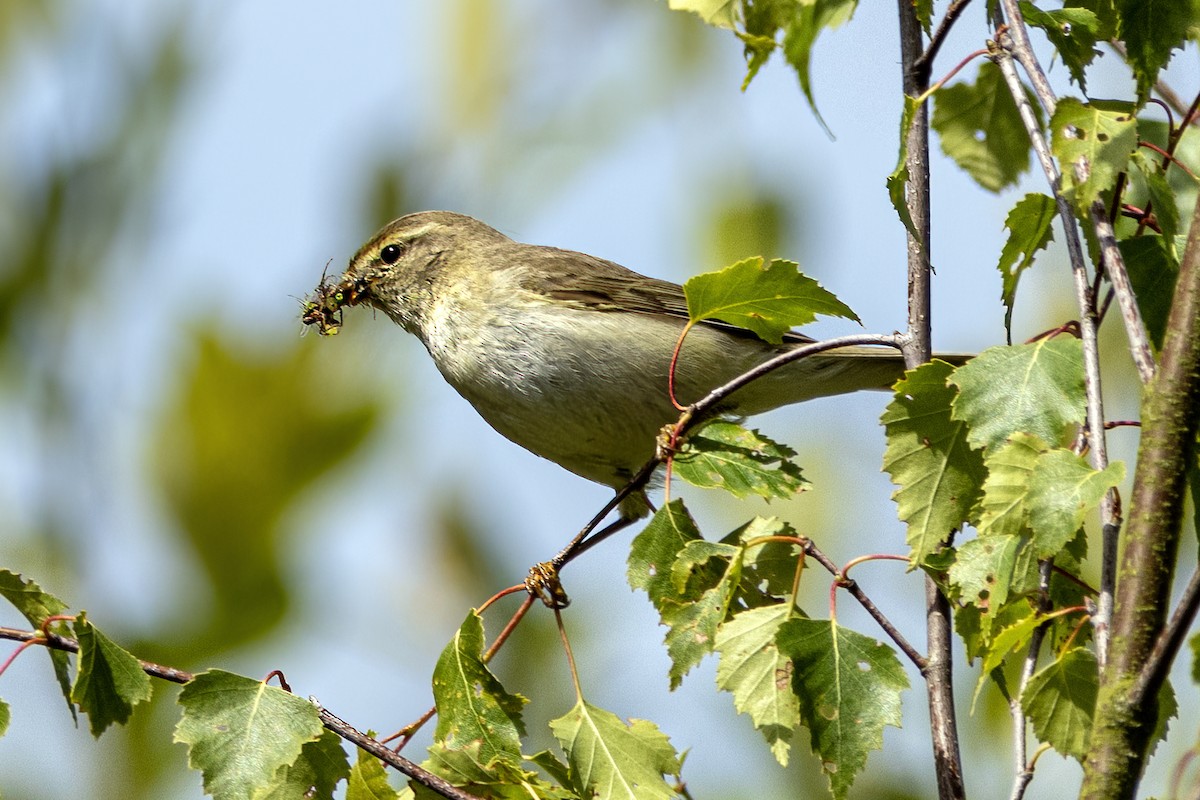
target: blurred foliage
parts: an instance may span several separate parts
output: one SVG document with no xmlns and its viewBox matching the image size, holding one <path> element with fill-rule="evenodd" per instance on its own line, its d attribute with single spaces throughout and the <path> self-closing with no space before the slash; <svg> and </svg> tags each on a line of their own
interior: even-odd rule
<svg viewBox="0 0 1200 800">
<path fill-rule="evenodd" d="M 209 579 L 214 603 L 205 621 L 206 632 L 188 632 L 191 658 L 209 658 L 269 632 L 286 613 L 289 590 L 280 571 L 280 518 L 306 487 L 354 452 L 376 424 L 381 412 L 377 400 L 330 392 L 320 372 L 314 348 L 295 346 L 284 352 L 251 357 L 201 331 L 196 337 L 198 350 L 191 374 L 184 376 L 176 399 L 170 402 L 155 438 L 155 473 L 171 512 Z"/>
</svg>

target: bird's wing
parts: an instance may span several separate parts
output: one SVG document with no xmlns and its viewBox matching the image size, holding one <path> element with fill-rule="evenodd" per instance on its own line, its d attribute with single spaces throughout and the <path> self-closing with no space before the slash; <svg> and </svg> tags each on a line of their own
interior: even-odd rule
<svg viewBox="0 0 1200 800">
<path fill-rule="evenodd" d="M 541 268 L 530 272 L 553 276 L 549 289 L 542 288 L 550 297 L 569 306 L 596 311 L 619 311 L 667 315 L 685 320 L 689 319 L 686 298 L 681 286 L 668 281 L 643 276 L 618 264 L 584 254 L 555 248 L 530 246 L 529 251 L 522 260 L 526 263 L 536 259 L 541 262 Z M 716 320 L 704 320 L 702 324 L 739 336 L 758 338 L 755 333 L 745 328 Z M 795 344 L 813 342 L 812 338 L 796 332 L 784 334 L 784 342 Z M 534 291 L 535 287 L 528 284 L 527 289 Z"/>
</svg>

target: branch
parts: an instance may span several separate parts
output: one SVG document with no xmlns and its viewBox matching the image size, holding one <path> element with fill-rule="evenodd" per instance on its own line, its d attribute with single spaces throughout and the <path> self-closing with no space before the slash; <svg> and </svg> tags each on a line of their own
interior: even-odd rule
<svg viewBox="0 0 1200 800">
<path fill-rule="evenodd" d="M 1094 292 L 1089 282 L 1078 226 L 1070 204 L 1061 192 L 1061 176 L 1014 66 L 1013 59 L 1020 61 L 1030 76 L 1042 106 L 1052 115 L 1055 105 L 1054 95 L 1029 45 L 1029 40 L 1016 0 L 1001 0 L 1009 23 L 998 35 L 993 59 L 1000 68 L 1052 192 L 1065 237 L 1080 316 L 1080 334 L 1083 345 L 1089 455 L 1092 467 L 1100 471 L 1108 465 L 1105 433 L 1097 330 L 1098 318 Z M 1101 501 L 1102 539 L 1101 577 L 1097 611 L 1094 617 L 1098 659 L 1102 667 L 1106 663 L 1108 648 L 1108 625 L 1111 618 L 1116 579 L 1118 536 L 1121 524 L 1115 490 L 1109 490 Z M 997 29 L 1004 20 L 997 18 Z"/>
<path fill-rule="evenodd" d="M 1140 781 L 1157 716 L 1156 698 L 1185 625 L 1182 620 L 1195 612 L 1196 601 L 1192 587 L 1173 625 L 1164 631 L 1183 514 L 1188 470 L 1194 465 L 1197 429 L 1200 425 L 1200 201 L 1198 197 L 1167 324 L 1159 370 L 1145 392 L 1142 407 L 1142 434 L 1132 492 L 1127 539 L 1122 557 L 1111 637 L 1122 646 L 1113 650 L 1108 670 L 1102 670 L 1081 798 L 1131 797 Z"/>
<path fill-rule="evenodd" d="M 324 726 L 335 734 L 393 767 L 411 779 L 450 800 L 482 800 L 478 796 L 465 792 L 395 752 L 385 745 L 362 733 L 318 705 L 319 716 Z M 77 640 L 52 633 L 44 637 L 40 631 L 28 631 L 0 626 L 0 639 L 24 642 L 35 642 L 50 648 L 78 654 L 80 645 Z M 193 673 L 138 659 L 142 670 L 148 675 L 178 684 L 186 684 L 195 677 Z"/>
<path fill-rule="evenodd" d="M 925 51 L 919 55 L 913 63 L 915 83 L 926 84 L 932 69 L 933 62 L 954 25 L 971 0 L 953 0 L 947 8 Z"/>
<path fill-rule="evenodd" d="M 931 235 L 928 104 L 922 103 L 908 132 L 906 167 L 909 175 L 905 199 L 913 227 L 907 234 L 908 324 L 902 342 L 906 365 L 913 369 L 931 358 L 930 285 L 932 272 L 930 250 Z M 925 589 L 928 662 L 923 674 L 926 681 L 935 772 L 940 800 L 965 797 L 965 791 L 953 692 L 953 626 L 950 603 L 931 576 L 925 575 Z M 930 54 L 923 53 L 923 34 L 912 0 L 898 0 L 903 92 L 910 97 L 919 98 L 927 91 Z M 956 3 L 956 13 L 961 12 L 962 5 Z"/>
<path fill-rule="evenodd" d="M 809 539 L 805 536 L 803 549 L 806 556 L 813 558 L 836 578 L 840 578 L 837 585 L 850 593 L 923 674 L 928 670 L 928 660 L 917 651 L 866 594 L 853 579 L 840 577 L 841 571 L 834 562 Z"/>
<path fill-rule="evenodd" d="M 1033 775 L 1032 762 L 1027 755 L 1027 744 L 1026 733 L 1027 719 L 1020 704 L 1020 699 L 1035 671 L 1039 653 L 1049 624 L 1048 620 L 1033 630 L 1022 668 L 1018 691 L 1009 699 L 1010 713 L 1013 719 L 1014 753 L 1014 779 L 1009 800 L 1022 800 Z M 1044 613 L 1049 610 L 1048 593 L 1051 575 L 1054 569 L 1053 560 L 1048 558 L 1039 565 L 1039 606 L 1038 613 Z"/>
</svg>

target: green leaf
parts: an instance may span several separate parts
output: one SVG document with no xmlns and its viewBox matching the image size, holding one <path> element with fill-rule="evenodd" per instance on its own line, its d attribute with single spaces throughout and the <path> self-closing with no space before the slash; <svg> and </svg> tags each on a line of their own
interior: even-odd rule
<svg viewBox="0 0 1200 800">
<path fill-rule="evenodd" d="M 218 670 L 210 670 L 198 675 L 182 689 L 178 701 L 184 712 L 175 730 L 174 740 L 189 745 L 189 766 L 202 772 L 205 791 L 217 800 L 251 798 L 260 790 L 271 786 L 280 768 L 296 763 L 305 744 L 321 737 L 324 731 L 316 706 L 283 690 L 253 679 Z"/>
<path fill-rule="evenodd" d="M 1028 432 L 1055 446 L 1061 441 L 1069 425 L 1081 423 L 1085 415 L 1084 380 L 1081 343 L 1075 338 L 1060 336 L 1022 345 L 991 347 L 954 372 L 948 380 L 960 390 L 952 405 L 952 418 L 968 423 L 968 442 L 991 451 L 1002 445 L 1015 432 Z"/>
<path fill-rule="evenodd" d="M 1189 641 L 1190 647 L 1192 651 L 1192 658 L 1191 677 L 1194 683 L 1200 684 L 1200 632 L 1192 636 Z"/>
<path fill-rule="evenodd" d="M 957 391 L 946 380 L 955 370 L 949 363 L 936 360 L 909 372 L 896 386 L 894 397 L 881 418 L 888 436 L 882 467 L 898 487 L 892 496 L 898 505 L 899 518 L 908 524 L 906 539 L 911 548 L 910 563 L 915 565 L 939 549 L 948 535 L 965 521 L 978 496 L 984 473 L 981 454 L 968 445 L 969 432 L 966 425 L 951 418 L 950 408 Z"/>
<path fill-rule="evenodd" d="M 742 580 L 737 594 L 751 605 L 756 605 L 756 599 L 772 603 L 792 594 L 801 551 L 800 545 L 792 542 L 778 541 L 751 543 L 758 539 L 772 536 L 800 538 L 793 527 L 777 518 L 754 517 L 751 521 L 732 532 L 721 541 L 728 543 L 737 542 L 745 547 L 740 556 L 742 563 Z"/>
<path fill-rule="evenodd" d="M 339 782 L 349 774 L 350 768 L 340 737 L 326 729 L 318 738 L 303 745 L 299 756 L 293 764 L 281 766 L 266 789 L 260 790 L 253 795 L 253 800 L 310 800 L 332 800 L 334 789 Z"/>
<path fill-rule="evenodd" d="M 450 750 L 461 749 L 475 742 L 480 743 L 480 758 L 486 766 L 499 759 L 520 764 L 520 738 L 524 733 L 521 710 L 526 698 L 508 693 L 483 661 L 484 635 L 481 619 L 473 609 L 444 650 L 435 667 L 432 680 L 434 700 L 438 710 L 435 738 Z"/>
<path fill-rule="evenodd" d="M 1181 232 L 1180 213 L 1175 193 L 1163 169 L 1161 162 L 1149 159 L 1142 152 L 1135 152 L 1131 158 L 1145 182 L 1148 198 L 1164 242 L 1168 247 L 1174 263 L 1178 264 L 1178 255 L 1174 247 L 1176 236 Z"/>
<path fill-rule="evenodd" d="M 1161 349 L 1178 276 L 1178 264 L 1172 256 L 1170 244 L 1162 236 L 1145 235 L 1119 241 L 1118 243 L 1135 296 L 1149 335 L 1155 347 Z"/>
<path fill-rule="evenodd" d="M 0 569 L 0 594 L 18 610 L 30 623 L 34 628 L 40 628 L 48 617 L 62 614 L 67 608 L 65 603 L 53 595 L 44 591 L 34 580 L 27 580 L 20 575 L 4 569 Z M 71 698 L 71 683 L 69 669 L 69 656 L 67 652 L 44 647 L 50 660 L 57 680 L 73 719 L 77 719 L 75 707 Z M 57 626 L 62 630 L 63 623 L 56 623 L 51 630 Z"/>
<path fill-rule="evenodd" d="M 939 133 L 941 149 L 984 188 L 994 192 L 1016 183 L 1020 175 L 1029 168 L 1030 141 L 1015 104 L 998 67 L 990 62 L 984 62 L 979 69 L 975 84 L 958 83 L 940 90 L 934 95 L 934 110 L 930 125 Z"/>
<path fill-rule="evenodd" d="M 633 541 L 628 560 L 627 577 L 631 588 L 646 591 L 652 603 L 661 614 L 665 605 L 676 603 L 681 599 L 672 580 L 672 568 L 678 554 L 688 542 L 701 538 L 698 528 L 680 499 L 675 499 L 658 510 L 643 530 Z M 721 574 L 718 570 L 708 576 L 701 591 L 719 580 Z"/>
<path fill-rule="evenodd" d="M 751 257 L 718 271 L 694 276 L 684 284 L 690 318 L 694 321 L 716 319 L 751 330 L 766 341 L 778 344 L 791 328 L 811 322 L 819 315 L 837 316 L 859 321 L 853 311 L 815 281 L 799 272 L 797 263 L 776 259 L 765 266 L 763 257 Z"/>
<path fill-rule="evenodd" d="M 726 563 L 727 569 L 717 584 L 707 589 L 696 600 L 682 600 L 666 603 L 660 611 L 662 623 L 670 628 L 664 639 L 672 664 L 669 674 L 671 690 L 677 688 L 686 674 L 713 650 L 718 626 L 728 615 L 732 598 L 740 579 L 740 559 L 735 558 Z"/>
<path fill-rule="evenodd" d="M 886 181 L 887 190 L 892 204 L 904 226 L 914 239 L 921 240 L 921 234 L 915 227 L 907 201 L 907 186 L 910 175 L 907 164 L 909 136 L 920 105 L 916 98 L 905 95 L 900 127 L 900 144 L 897 165 Z"/>
<path fill-rule="evenodd" d="M 716 679 L 718 687 L 733 694 L 736 711 L 748 714 L 756 728 L 764 735 L 776 760 L 783 766 L 787 765 L 793 732 L 800 719 L 798 700 L 792 690 L 793 663 L 790 657 L 781 654 L 776 643 L 776 636 L 781 626 L 791 615 L 791 603 L 780 603 L 743 611 L 719 627 L 716 635 L 715 648 L 720 655 Z"/>
<path fill-rule="evenodd" d="M 884 725 L 900 726 L 900 692 L 908 687 L 908 679 L 894 651 L 878 641 L 838 626 L 835 622 L 794 617 L 781 625 L 777 638 L 779 650 L 794 660 L 793 686 L 799 702 L 801 719 L 810 730 L 812 750 L 821 761 L 835 798 L 846 797 L 855 777 L 864 767 L 870 750 L 881 748 Z"/>
<path fill-rule="evenodd" d="M 963 601 L 977 605 L 990 613 L 1005 604 L 1015 583 L 1023 588 L 1028 582 L 1031 572 L 1036 579 L 1036 561 L 1022 556 L 1028 538 L 1016 535 L 1000 535 L 975 538 L 964 542 L 955 549 L 955 561 L 949 569 L 949 580 L 961 595 Z"/>
<path fill-rule="evenodd" d="M 1137 121 L 1129 104 L 1112 101 L 1095 101 L 1086 105 L 1073 97 L 1060 98 L 1051 122 L 1053 153 L 1061 165 L 1063 194 L 1085 215 L 1090 205 L 1115 184 L 1118 174 L 1127 170 L 1130 157 L 1137 147 Z"/>
<path fill-rule="evenodd" d="M 536 773 L 521 766 L 520 762 L 498 759 L 485 764 L 480 755 L 480 742 L 476 741 L 463 748 L 450 750 L 438 742 L 429 748 L 429 758 L 424 765 L 426 769 L 473 795 L 482 797 L 521 800 L 540 798 L 544 800 L 574 800 L 575 794 L 547 782 Z M 414 783 L 414 796 L 420 800 L 436 800 L 441 794 Z"/>
<path fill-rule="evenodd" d="M 1021 697 L 1022 708 L 1028 716 L 1039 739 L 1050 744 L 1060 753 L 1082 761 L 1086 753 L 1098 689 L 1098 665 L 1094 654 L 1086 648 L 1074 648 L 1040 670 L 1031 677 Z"/>
<path fill-rule="evenodd" d="M 1028 24 L 1042 29 L 1055 48 L 1082 93 L 1086 94 L 1086 68 L 1100 52 L 1094 47 L 1099 39 L 1100 22 L 1095 12 L 1084 8 L 1067 8 L 1045 11 L 1041 10 L 1026 0 L 1021 0 L 1019 5 L 1023 17 Z"/>
<path fill-rule="evenodd" d="M 829 131 L 817 108 L 811 84 L 810 67 L 812 49 L 819 34 L 826 29 L 835 29 L 850 19 L 857 7 L 857 0 L 804 0 L 793 13 L 792 20 L 786 28 L 783 43 L 784 56 L 797 74 L 802 90 L 814 115 L 825 130 Z"/>
<path fill-rule="evenodd" d="M 6 734 L 8 728 L 11 720 L 11 710 L 9 704 L 0 698 L 0 737 Z"/>
<path fill-rule="evenodd" d="M 740 0 L 669 0 L 668 7 L 672 10 L 695 12 L 706 23 L 715 27 L 730 29 L 734 29 L 737 21 L 737 13 Z"/>
<path fill-rule="evenodd" d="M 1170 59 L 1173 51 L 1183 47 L 1190 30 L 1196 29 L 1198 12 L 1194 0 L 1117 0 L 1115 4 L 1118 20 L 1117 37 L 1126 44 L 1127 60 L 1133 70 L 1137 82 L 1139 101 L 1148 97 L 1160 71 Z"/>
<path fill-rule="evenodd" d="M 551 729 L 567 756 L 573 788 L 582 796 L 611 800 L 619 798 L 630 800 L 669 800 L 676 794 L 663 778 L 664 775 L 678 775 L 681 767 L 679 759 L 668 739 L 653 723 L 643 720 L 632 720 L 628 727 L 613 713 L 579 700 L 574 708 L 564 716 L 550 722 Z"/>
<path fill-rule="evenodd" d="M 70 697 L 88 716 L 91 733 L 97 737 L 112 724 L 124 724 L 129 718 L 135 705 L 152 697 L 152 685 L 137 659 L 119 646 L 93 626 L 84 613 L 80 613 L 72 626 L 80 646 L 77 661 L 77 673 Z"/>
<path fill-rule="evenodd" d="M 692 484 L 704 488 L 721 488 L 740 498 L 751 496 L 789 498 L 809 485 L 802 476 L 800 468 L 790 459 L 796 454 L 794 450 L 759 433 L 732 422 L 716 420 L 688 435 L 683 445 L 673 458 L 673 473 Z"/>
<path fill-rule="evenodd" d="M 1036 253 L 1046 247 L 1053 238 L 1052 223 L 1056 213 L 1056 205 L 1053 199 L 1043 194 L 1031 193 L 1020 200 L 1009 213 L 1005 221 L 1005 226 L 1009 231 L 1009 237 L 1004 244 L 998 265 L 1002 278 L 1002 300 L 1005 306 L 1005 327 L 1008 339 L 1011 343 L 1011 320 L 1015 302 L 1016 290 L 1021 273 L 1032 266 Z"/>
<path fill-rule="evenodd" d="M 379 759 L 363 750 L 358 749 L 356 761 L 348 776 L 345 800 L 398 800 L 399 794 L 389 783 L 386 771 Z"/>
<path fill-rule="evenodd" d="M 1029 484 L 1040 455 L 1049 448 L 1035 436 L 1019 432 L 1013 434 L 1008 441 L 987 455 L 984 460 L 989 474 L 983 484 L 983 493 L 980 505 L 981 512 L 978 528 L 981 536 L 1019 535 L 1028 533 L 1029 501 Z"/>
<path fill-rule="evenodd" d="M 1092 469 L 1083 458 L 1066 449 L 1056 449 L 1041 455 L 1030 477 L 1028 502 L 1030 526 L 1034 533 L 1034 544 L 1040 558 L 1051 557 L 1065 547 L 1082 525 L 1084 518 L 1088 511 L 1096 507 L 1106 492 L 1124 479 L 1125 471 L 1123 462 L 1110 463 L 1102 472 Z"/>
</svg>

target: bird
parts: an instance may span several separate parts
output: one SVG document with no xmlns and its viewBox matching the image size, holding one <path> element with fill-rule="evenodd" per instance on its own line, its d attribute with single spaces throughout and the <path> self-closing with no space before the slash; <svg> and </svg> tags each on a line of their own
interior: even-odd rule
<svg viewBox="0 0 1200 800">
<path fill-rule="evenodd" d="M 385 225 L 355 253 L 339 280 L 323 279 L 305 307 L 304 322 L 325 334 L 337 332 L 344 308 L 365 304 L 379 311 L 422 342 L 442 376 L 497 432 L 522 447 L 582 477 L 619 491 L 655 455 L 658 432 L 680 417 L 668 391 L 668 376 L 676 343 L 689 318 L 683 287 L 581 252 L 518 242 L 475 218 L 450 211 L 424 211 L 403 216 Z M 717 411 L 738 418 L 823 396 L 890 387 L 906 370 L 900 353 L 886 348 L 856 346 L 825 352 L 787 364 L 726 397 Z M 814 340 L 792 331 L 778 344 L 769 343 L 748 329 L 716 320 L 705 320 L 691 327 L 680 349 L 674 375 L 674 397 L 684 406 L 768 359 Z M 634 521 L 651 508 L 640 490 L 620 502 L 621 519 Z"/>
</svg>

